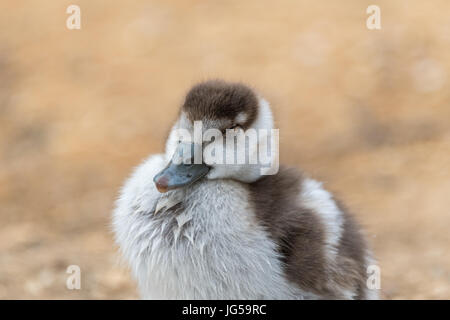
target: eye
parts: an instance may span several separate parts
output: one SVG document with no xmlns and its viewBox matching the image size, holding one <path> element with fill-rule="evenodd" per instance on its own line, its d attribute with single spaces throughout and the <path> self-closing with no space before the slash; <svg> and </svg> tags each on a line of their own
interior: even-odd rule
<svg viewBox="0 0 450 320">
<path fill-rule="evenodd" d="M 238 124 L 234 124 L 230 127 L 222 130 L 222 134 L 224 135 L 226 134 L 226 130 L 236 130 L 241 128 L 242 127 Z"/>
</svg>

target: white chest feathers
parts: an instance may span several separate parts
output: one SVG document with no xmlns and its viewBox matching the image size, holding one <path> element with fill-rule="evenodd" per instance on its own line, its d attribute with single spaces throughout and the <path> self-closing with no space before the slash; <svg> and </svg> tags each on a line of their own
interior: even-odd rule
<svg viewBox="0 0 450 320">
<path fill-rule="evenodd" d="M 283 274 L 275 243 L 269 237 L 267 233 L 257 222 L 248 199 L 248 192 L 240 183 L 226 180 L 206 181 L 190 187 L 188 193 L 184 191 L 173 191 L 164 195 L 165 199 L 155 190 L 152 182 L 153 172 L 160 170 L 164 164 L 161 157 L 153 157 L 139 167 L 123 189 L 114 214 L 113 222 L 117 240 L 137 280 L 143 298 L 148 299 L 298 299 L 309 298 L 295 286 L 288 283 Z M 158 213 L 154 213 L 159 202 Z"/>
</svg>

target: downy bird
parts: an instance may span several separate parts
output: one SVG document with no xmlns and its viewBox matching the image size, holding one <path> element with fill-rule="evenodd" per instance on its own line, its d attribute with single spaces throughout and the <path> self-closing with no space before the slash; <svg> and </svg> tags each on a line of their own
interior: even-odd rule
<svg viewBox="0 0 450 320">
<path fill-rule="evenodd" d="M 295 169 L 280 166 L 276 172 L 265 174 L 261 163 L 207 163 L 203 153 L 208 147 L 215 146 L 213 154 L 222 155 L 237 153 L 226 145 L 230 131 L 237 139 L 252 130 L 272 132 L 274 126 L 270 104 L 246 85 L 218 80 L 211 80 L 195 85 L 187 94 L 166 143 L 165 153 L 152 155 L 136 168 L 121 190 L 113 215 L 113 227 L 117 243 L 136 280 L 142 299 L 376 299 L 379 291 L 367 287 L 367 268 L 374 262 L 363 235 L 352 217 L 319 182 L 305 176 Z M 201 133 L 215 129 L 215 139 L 202 138 L 199 143 L 185 138 L 188 134 L 193 135 L 198 121 L 202 124 Z M 258 150 L 264 139 L 257 136 L 251 147 L 247 139 L 244 151 Z"/>
</svg>

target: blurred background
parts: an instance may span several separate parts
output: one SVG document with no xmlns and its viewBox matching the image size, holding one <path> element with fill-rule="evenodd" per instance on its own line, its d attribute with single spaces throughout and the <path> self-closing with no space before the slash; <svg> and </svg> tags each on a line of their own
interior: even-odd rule
<svg viewBox="0 0 450 320">
<path fill-rule="evenodd" d="M 299 167 L 321 181 L 344 201 L 364 227 L 381 266 L 383 297 L 389 299 L 450 299 L 450 1 L 419 1 L 397 0 L 299 1 L 239 1 L 109 1 L 105 0 L 87 1 L 22 1 L 2 0 L 0 4 L 0 298 L 101 299 L 138 298 L 135 284 L 120 261 L 110 228 L 110 214 L 119 188 L 132 169 L 149 154 L 162 151 L 167 133 L 185 93 L 196 82 L 211 78 L 221 78 L 250 84 L 271 102 L 280 132 L 281 162 Z M 81 7 L 81 30 L 68 30 L 66 9 L 71 3 Z M 371 3 L 381 7 L 381 30 L 368 30 L 366 9 Z M 82 278 L 81 290 L 67 290 L 68 265 L 80 265 Z"/>
</svg>

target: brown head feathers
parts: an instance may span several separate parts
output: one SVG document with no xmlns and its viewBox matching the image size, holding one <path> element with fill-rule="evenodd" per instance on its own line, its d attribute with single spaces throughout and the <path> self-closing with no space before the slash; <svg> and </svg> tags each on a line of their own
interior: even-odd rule
<svg viewBox="0 0 450 320">
<path fill-rule="evenodd" d="M 258 108 L 258 99 L 254 92 L 248 87 L 239 83 L 230 83 L 220 80 L 210 80 L 196 85 L 189 91 L 183 104 L 182 109 L 186 114 L 190 121 L 194 121 L 206 119 L 215 120 L 224 120 L 236 121 L 239 119 L 242 123 L 234 123 L 241 126 L 245 129 L 251 125 L 257 116 Z"/>
</svg>

